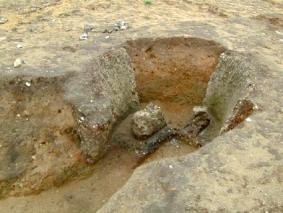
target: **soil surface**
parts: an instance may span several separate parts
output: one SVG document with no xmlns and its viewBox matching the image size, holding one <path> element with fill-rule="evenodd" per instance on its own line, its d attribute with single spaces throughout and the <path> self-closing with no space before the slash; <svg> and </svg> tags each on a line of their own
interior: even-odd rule
<svg viewBox="0 0 283 213">
<path fill-rule="evenodd" d="M 5 23 L 0 25 L 0 40 L 1 72 L 13 76 L 21 72 L 29 73 L 30 71 L 23 68 L 25 64 L 19 69 L 14 68 L 13 64 L 16 58 L 20 58 L 37 69 L 39 73 L 50 72 L 63 72 L 74 69 L 81 70 L 85 63 L 102 53 L 128 40 L 143 37 L 193 36 L 206 38 L 210 36 L 214 41 L 223 42 L 225 47 L 238 51 L 255 53 L 259 60 L 276 71 L 262 74 L 269 78 L 278 79 L 282 78 L 282 72 L 278 75 L 278 70 L 283 70 L 283 4 L 282 0 L 221 0 L 217 1 L 209 0 L 195 1 L 181 0 L 153 0 L 151 5 L 145 5 L 144 1 L 128 0 L 93 1 L 77 0 L 18 0 L 14 1 L 0 0 L 0 16 L 9 20 Z M 55 187 L 38 195 L 32 195 L 24 197 L 11 197 L 0 201 L 0 212 L 7 213 L 57 212 L 66 213 L 97 212 L 113 194 L 127 182 L 139 162 L 138 154 L 118 147 L 111 147 L 105 157 L 95 165 L 95 171 L 91 177 L 66 184 L 59 188 Z M 163 158 L 185 155 L 196 150 L 180 141 L 176 144 L 168 140 L 155 154 L 146 159 L 145 163 Z M 184 116 L 190 113 L 194 105 L 180 105 L 173 102 L 167 103 L 156 101 L 166 112 L 167 120 L 176 125 L 184 125 Z M 128 26 L 127 30 L 109 33 L 102 33 L 106 29 L 110 29 L 118 20 L 124 20 Z M 278 114 L 282 119 L 283 103 L 279 100 L 275 100 L 269 104 L 275 109 L 274 114 Z M 84 24 L 91 24 L 95 27 L 89 34 L 89 40 L 79 40 L 80 35 L 84 32 Z M 276 200 L 274 206 L 269 207 L 269 212 L 283 212 Z M 277 168 L 277 180 L 282 184 L 282 165 Z M 268 91 L 270 96 L 278 99 L 283 95 L 278 91 Z M 196 212 L 205 212 L 205 210 L 195 209 L 189 205 L 183 211 Z M 269 108 L 264 101 L 259 101 L 259 106 L 261 110 Z M 260 85 L 258 89 L 260 95 L 265 94 L 265 86 Z M 88 42 L 97 44 L 97 49 L 93 50 L 89 47 Z M 273 128 L 271 124 L 273 118 L 266 123 L 266 128 Z M 264 157 L 268 156 L 268 152 L 263 152 L 257 151 Z M 219 197 L 219 203 L 225 203 L 224 197 Z M 276 188 L 270 190 L 267 192 L 277 194 Z M 279 134 L 274 129 L 274 141 Z M 264 208 L 253 210 L 258 213 Z M 263 206 L 262 200 L 258 199 L 259 204 Z M 152 209 L 145 212 L 158 212 Z M 17 44 L 21 44 L 22 48 L 17 48 Z M 278 158 L 282 160 L 279 150 Z M 216 185 L 214 191 L 220 190 Z M 261 78 L 263 83 L 268 80 Z M 236 162 L 235 167 L 240 166 Z M 277 153 L 275 149 L 270 150 Z M 244 205 L 249 206 L 250 202 Z M 181 92 L 180 87 L 177 92 Z M 174 186 L 171 191 L 175 191 Z M 257 155 L 258 159 L 262 158 Z M 267 114 L 263 114 L 268 118 Z"/>
</svg>

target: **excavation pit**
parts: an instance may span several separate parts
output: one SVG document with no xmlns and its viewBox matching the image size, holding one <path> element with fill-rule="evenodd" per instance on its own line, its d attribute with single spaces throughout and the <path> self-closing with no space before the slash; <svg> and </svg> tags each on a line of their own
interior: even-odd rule
<svg viewBox="0 0 283 213">
<path fill-rule="evenodd" d="M 203 106 L 207 108 L 211 123 L 207 129 L 201 133 L 200 137 L 183 140 L 183 137 L 178 137 L 178 141 L 172 136 L 167 139 L 165 144 L 175 144 L 177 147 L 182 146 L 181 151 L 163 147 L 160 155 L 164 157 L 184 155 L 195 149 L 189 148 L 185 144 L 195 145 L 197 144 L 201 146 L 211 141 L 221 133 L 232 129 L 244 120 L 253 111 L 253 103 L 246 98 L 251 86 L 250 72 L 241 58 L 237 53 L 227 51 L 226 48 L 215 42 L 196 38 L 174 37 L 176 38 L 144 38 L 128 41 L 126 45 L 127 52 L 131 58 L 133 65 L 138 95 L 142 109 L 149 103 L 153 103 L 161 107 L 163 113 L 168 127 L 175 129 L 181 129 L 190 124 L 190 132 L 195 131 L 191 128 L 196 128 L 196 124 L 189 123 L 194 119 L 193 107 L 198 106 Z M 112 138 L 112 142 L 116 143 L 123 147 L 143 150 L 147 143 L 151 143 L 144 140 L 138 140 L 133 136 L 131 128 L 132 117 L 130 116 L 124 120 Z"/>
<path fill-rule="evenodd" d="M 26 195 L 39 192 L 77 178 L 85 178 L 92 174 L 92 178 L 109 173 L 115 175 L 118 166 L 123 173 L 119 175 L 121 183 L 110 186 L 100 187 L 103 181 L 97 182 L 101 195 L 105 199 L 109 198 L 110 194 L 121 187 L 140 163 L 140 141 L 134 137 L 131 128 L 131 114 L 151 102 L 161 107 L 167 124 L 171 128 L 183 128 L 191 121 L 193 113 L 193 106 L 205 106 L 211 120 L 210 125 L 200 134 L 201 145 L 211 142 L 216 136 L 232 129 L 244 120 L 252 113 L 253 107 L 249 94 L 252 89 L 252 66 L 245 55 L 228 50 L 217 42 L 196 38 L 173 37 L 175 38 L 143 38 L 127 41 L 124 45 L 102 55 L 92 61 L 85 71 L 62 76 L 27 76 L 3 81 L 1 85 L 3 100 L 10 100 L 2 103 L 1 118 L 5 118 L 6 125 L 22 131 L 24 136 L 16 147 L 10 141 L 17 141 L 20 135 L 8 134 L 3 128 L 2 153 L 3 171 L 9 171 L 1 175 L 1 197 Z M 158 159 L 185 155 L 197 149 L 181 139 L 169 138 L 161 147 L 143 162 L 149 162 Z M 36 109 L 43 101 L 50 111 Z M 14 110 L 10 110 L 10 103 L 13 103 Z M 121 165 L 113 164 L 113 160 L 121 163 Z M 103 168 L 104 173 L 100 172 L 99 168 Z M 105 191 L 109 192 L 106 197 Z"/>
</svg>

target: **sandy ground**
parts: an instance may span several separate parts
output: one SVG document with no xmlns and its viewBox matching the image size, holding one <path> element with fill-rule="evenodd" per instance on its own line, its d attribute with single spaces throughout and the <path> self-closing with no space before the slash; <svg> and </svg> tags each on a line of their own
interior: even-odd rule
<svg viewBox="0 0 283 213">
<path fill-rule="evenodd" d="M 194 1 L 182 0 L 153 0 L 152 5 L 144 5 L 143 1 L 129 0 L 94 1 L 76 0 L 47 0 L 43 1 L 25 0 L 10 1 L 6 0 L 0 0 L 0 16 L 7 18 L 8 22 L 0 26 L 0 44 L 1 59 L 4 64 L 11 64 L 11 69 L 15 57 L 20 56 L 37 67 L 52 68 L 64 58 L 54 62 L 48 56 L 50 52 L 57 52 L 63 43 L 69 52 L 75 51 L 79 55 L 80 42 L 77 37 L 83 32 L 84 24 L 90 23 L 95 26 L 94 33 L 98 31 L 101 40 L 107 35 L 100 33 L 105 29 L 110 27 L 119 20 L 124 19 L 129 25 L 134 38 L 143 30 L 146 36 L 158 36 L 167 35 L 164 28 L 168 27 L 177 33 L 176 24 L 183 21 L 200 21 L 207 22 L 239 17 L 262 20 L 270 24 L 270 30 L 276 32 L 276 40 L 268 38 L 265 42 L 267 46 L 264 50 L 267 58 L 272 59 L 277 65 L 282 66 L 279 53 L 282 60 L 282 47 L 283 43 L 279 43 L 279 39 L 283 39 L 283 28 L 282 16 L 283 0 L 224 0 L 218 1 L 208 0 Z M 40 194 L 23 197 L 5 199 L 0 201 L 0 212 L 6 213 L 57 212 L 75 213 L 96 212 L 109 198 L 118 189 L 123 186 L 132 173 L 138 157 L 121 149 L 110 151 L 106 157 L 96 165 L 98 173 L 86 179 L 73 182 L 59 188 L 54 188 Z M 168 143 L 165 147 L 169 148 L 167 154 L 160 150 L 159 157 L 168 156 L 170 152 L 179 155 L 185 154 L 192 150 L 174 151 L 175 147 Z M 37 50 L 33 52 L 14 50 L 19 42 L 27 49 L 32 46 L 38 46 Z M 244 50 L 231 42 L 228 47 L 239 51 Z M 242 31 L 241 26 L 234 26 L 234 30 Z M 256 45 L 252 46 L 253 51 L 257 51 Z M 274 18 L 278 13 L 282 18 Z M 255 28 L 260 29 L 260 21 Z M 117 166 L 116 162 L 122 162 L 121 166 Z M 223 26 L 223 28 L 232 28 L 232 26 Z M 74 55 L 74 61 L 79 60 Z M 227 33 L 223 29 L 223 34 Z"/>
</svg>

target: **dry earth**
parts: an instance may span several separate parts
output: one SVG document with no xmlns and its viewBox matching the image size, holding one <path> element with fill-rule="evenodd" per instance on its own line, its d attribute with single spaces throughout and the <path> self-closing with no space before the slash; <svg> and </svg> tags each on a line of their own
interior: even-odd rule
<svg viewBox="0 0 283 213">
<path fill-rule="evenodd" d="M 283 140 L 281 129 L 283 122 L 282 78 L 283 62 L 283 0 L 202 0 L 198 1 L 156 0 L 150 5 L 144 5 L 143 1 L 123 0 L 100 1 L 66 0 L 42 1 L 0 0 L 0 16 L 9 19 L 6 23 L 0 25 L 0 45 L 1 67 L 0 72 L 4 75 L 14 76 L 22 72 L 26 74 L 35 70 L 39 75 L 49 72 L 61 73 L 74 70 L 79 71 L 83 70 L 87 63 L 99 55 L 128 40 L 143 37 L 155 37 L 183 36 L 197 37 L 217 41 L 229 49 L 251 54 L 263 65 L 256 79 L 257 95 L 256 103 L 259 109 L 251 117 L 251 122 L 245 122 L 238 128 L 221 136 L 191 156 L 164 160 L 149 164 L 136 170 L 129 182 L 110 199 L 100 212 L 283 212 L 283 167 Z M 110 150 L 106 157 L 96 165 L 95 169 L 100 171 L 87 179 L 72 182 L 59 188 L 54 188 L 37 195 L 22 197 L 12 197 L 0 201 L 0 212 L 14 213 L 27 212 L 71 212 L 78 213 L 98 211 L 117 190 L 122 187 L 131 175 L 137 159 L 134 154 L 126 153 L 122 150 Z M 127 30 L 106 34 L 101 32 L 110 28 L 119 20 L 124 20 L 130 26 Z M 83 32 L 85 24 L 94 24 L 94 30 L 89 33 L 89 39 L 83 42 L 78 39 Z M 25 69 L 25 63 L 18 70 L 12 66 L 16 58 L 23 58 L 34 70 Z M 121 161 L 123 166 L 117 168 L 116 163 Z M 16 44 L 21 44 L 23 48 L 17 49 Z M 179 175 L 190 178 L 178 179 Z M 177 169 L 170 173 L 171 166 Z M 181 155 L 191 151 L 186 149 Z M 0 125 L 5 125 L 3 120 Z"/>
</svg>

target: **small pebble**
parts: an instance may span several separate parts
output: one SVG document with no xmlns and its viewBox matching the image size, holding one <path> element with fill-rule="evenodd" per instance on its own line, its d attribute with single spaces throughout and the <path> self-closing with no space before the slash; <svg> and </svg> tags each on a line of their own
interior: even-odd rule
<svg viewBox="0 0 283 213">
<path fill-rule="evenodd" d="M 170 144 L 177 146 L 178 146 L 178 142 L 174 137 L 170 142 Z"/>
<path fill-rule="evenodd" d="M 244 119 L 248 122 L 251 122 L 251 119 L 249 118 Z"/>
<path fill-rule="evenodd" d="M 18 58 L 18 59 L 15 60 L 14 65 L 15 68 L 20 67 L 22 64 L 22 60 Z"/>
<path fill-rule="evenodd" d="M 114 25 L 112 29 L 115 31 L 118 31 L 120 29 L 119 26 L 115 25 Z"/>
<path fill-rule="evenodd" d="M 23 47 L 22 46 L 21 44 L 17 44 L 17 48 L 19 49 Z"/>
<path fill-rule="evenodd" d="M 81 34 L 79 39 L 82 40 L 87 40 L 88 38 L 88 33 L 84 32 L 86 33 L 83 33 L 82 36 Z"/>
<path fill-rule="evenodd" d="M 119 27 L 120 26 L 121 28 L 121 26 L 125 26 L 125 21 L 121 20 L 118 22 Z"/>
<path fill-rule="evenodd" d="M 84 27 L 84 31 L 87 33 L 94 29 L 94 26 L 91 24 L 86 24 Z"/>
<path fill-rule="evenodd" d="M 128 27 L 125 22 L 126 21 L 121 20 L 117 22 L 112 28 L 113 32 L 114 31 L 124 30 L 128 28 Z"/>
<path fill-rule="evenodd" d="M 0 24 L 3 24 L 7 22 L 9 20 L 3 17 L 0 17 Z"/>
<path fill-rule="evenodd" d="M 22 188 L 23 188 L 24 184 L 23 186 L 23 183 L 19 183 L 19 187 Z"/>
</svg>

